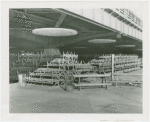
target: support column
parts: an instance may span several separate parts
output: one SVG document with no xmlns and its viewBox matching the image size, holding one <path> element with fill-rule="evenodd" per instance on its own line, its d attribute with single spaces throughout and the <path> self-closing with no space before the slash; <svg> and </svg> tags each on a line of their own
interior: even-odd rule
<svg viewBox="0 0 150 122">
<path fill-rule="evenodd" d="M 112 82 L 114 79 L 114 54 L 112 54 L 112 65 L 111 63 L 112 67 L 111 78 Z"/>
</svg>

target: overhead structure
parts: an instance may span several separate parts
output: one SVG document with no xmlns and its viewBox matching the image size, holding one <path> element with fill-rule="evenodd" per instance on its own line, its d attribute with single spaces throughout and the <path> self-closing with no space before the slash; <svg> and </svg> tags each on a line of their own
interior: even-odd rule
<svg viewBox="0 0 150 122">
<path fill-rule="evenodd" d="M 77 53 L 91 53 L 95 54 L 100 53 L 104 54 L 115 53 L 127 53 L 121 48 L 117 48 L 114 46 L 127 45 L 136 45 L 131 47 L 128 52 L 133 52 L 141 55 L 140 51 L 134 51 L 134 49 L 142 49 L 142 21 L 135 16 L 129 16 L 134 14 L 128 10 L 122 9 L 114 9 L 116 10 L 110 9 L 104 9 L 100 8 L 92 9 L 78 9 L 74 10 L 70 9 L 66 9 L 38 8 L 24 8 L 20 9 L 9 9 L 9 40 L 10 52 L 14 52 L 14 49 L 10 47 L 17 47 L 15 48 L 19 53 L 22 49 L 26 52 L 37 52 L 37 48 L 38 49 L 56 48 L 61 51 L 77 51 L 77 49 L 83 49 Z M 84 49 L 87 49 L 86 52 Z M 129 13 L 129 15 L 125 14 Z"/>
<path fill-rule="evenodd" d="M 38 28 L 40 29 L 36 29 L 32 30 L 32 33 L 37 35 L 46 36 L 53 36 L 51 37 L 55 36 L 53 37 L 64 36 L 68 36 L 77 35 L 77 31 L 72 29 L 60 28 Z"/>
</svg>

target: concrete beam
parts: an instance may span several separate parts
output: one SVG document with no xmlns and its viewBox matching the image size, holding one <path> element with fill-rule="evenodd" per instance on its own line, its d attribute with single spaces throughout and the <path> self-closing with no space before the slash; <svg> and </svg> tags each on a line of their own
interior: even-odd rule
<svg viewBox="0 0 150 122">
<path fill-rule="evenodd" d="M 57 28 L 61 25 L 64 20 L 66 16 L 66 14 L 61 14 L 60 17 L 57 22 L 55 26 Z"/>
<path fill-rule="evenodd" d="M 57 12 L 52 10 L 54 9 L 49 9 L 45 8 L 39 9 L 41 8 L 35 9 L 36 8 L 32 9 L 27 9 L 27 13 L 32 13 L 30 14 L 34 13 L 32 14 L 37 13 L 55 13 Z"/>
</svg>

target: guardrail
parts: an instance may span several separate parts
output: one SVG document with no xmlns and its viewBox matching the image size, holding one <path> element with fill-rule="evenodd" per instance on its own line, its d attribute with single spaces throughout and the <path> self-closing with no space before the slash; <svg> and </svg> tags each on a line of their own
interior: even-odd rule
<svg viewBox="0 0 150 122">
<path fill-rule="evenodd" d="M 120 14 L 125 18 L 129 20 L 139 27 L 142 28 L 143 26 L 143 22 L 134 14 L 129 10 L 127 9 L 113 9 L 113 11 L 114 11 L 119 14 Z"/>
</svg>

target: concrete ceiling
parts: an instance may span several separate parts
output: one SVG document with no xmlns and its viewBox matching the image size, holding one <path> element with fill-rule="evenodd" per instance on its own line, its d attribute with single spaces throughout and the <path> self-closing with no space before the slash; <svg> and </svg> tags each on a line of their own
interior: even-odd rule
<svg viewBox="0 0 150 122">
<path fill-rule="evenodd" d="M 87 22 L 79 18 L 66 14 L 62 13 L 63 9 L 51 9 L 41 8 L 39 9 L 10 9 L 9 14 L 9 43 L 10 47 L 16 47 L 14 48 L 10 48 L 10 52 L 17 52 L 22 50 L 27 51 L 34 51 L 50 47 L 56 47 L 60 49 L 61 50 L 66 50 L 77 51 L 80 53 L 100 53 L 98 52 L 105 53 L 141 53 L 141 51 L 137 51 L 134 49 L 142 49 L 142 42 L 139 40 L 134 39 L 124 35 L 121 35 L 121 38 L 117 38 L 117 34 L 120 32 L 117 32 L 104 26 L 98 26 L 92 23 Z M 77 35 L 68 37 L 53 37 L 37 36 L 39 35 L 32 34 L 32 30 L 36 28 L 49 28 L 47 27 L 67 28 L 71 29 L 75 29 L 79 33 Z M 87 42 L 91 39 L 115 39 L 117 43 L 111 44 L 92 44 Z M 135 45 L 135 48 L 115 48 L 116 45 L 129 45 L 127 44 L 134 45 Z M 85 49 L 76 49 L 73 47 L 88 47 Z"/>
</svg>

